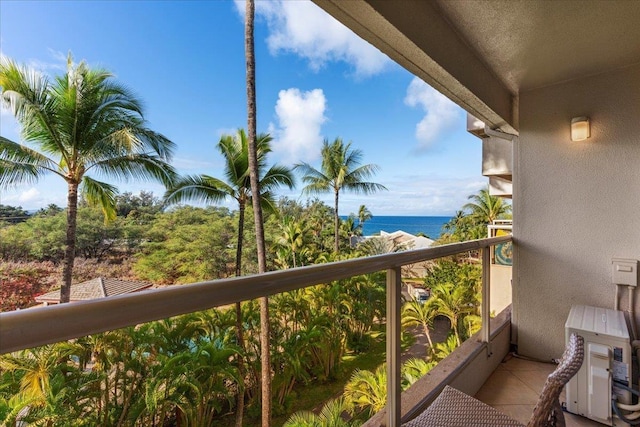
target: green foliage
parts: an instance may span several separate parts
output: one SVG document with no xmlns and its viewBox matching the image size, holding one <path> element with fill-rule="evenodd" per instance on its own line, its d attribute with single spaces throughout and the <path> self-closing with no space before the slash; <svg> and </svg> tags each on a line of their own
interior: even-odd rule
<svg viewBox="0 0 640 427">
<path fill-rule="evenodd" d="M 27 220 L 30 216 L 28 212 L 24 210 L 20 205 L 16 207 L 5 205 L 0 204 L 0 223 L 4 221 L 11 224 L 15 224 Z"/>
<path fill-rule="evenodd" d="M 141 179 L 157 181 L 170 186 L 176 175 L 174 168 L 169 164 L 174 146 L 170 140 L 148 128 L 143 116 L 141 103 L 127 88 L 114 82 L 110 73 L 104 70 L 90 68 L 84 61 L 76 65 L 69 53 L 66 74 L 58 76 L 52 81 L 46 76 L 4 57 L 0 58 L 0 86 L 2 90 L 2 101 L 11 111 L 21 126 L 21 143 L 17 143 L 0 136 L 0 186 L 34 182 L 49 174 L 57 175 L 67 183 L 68 214 L 66 221 L 64 264 L 62 275 L 61 302 L 69 302 L 75 252 L 78 199 L 79 191 L 90 205 L 101 207 L 106 222 L 115 218 L 117 189 L 114 185 L 97 180 L 91 175 L 122 180 Z"/>
<path fill-rule="evenodd" d="M 133 218 L 138 221 L 145 222 L 152 220 L 155 215 L 162 211 L 163 205 L 160 199 L 154 196 L 152 192 L 148 192 L 143 190 L 138 195 L 134 195 L 130 192 L 126 192 L 116 196 L 115 199 L 117 216 L 125 218 Z"/>
<path fill-rule="evenodd" d="M 488 187 L 482 189 L 476 194 L 471 195 L 467 198 L 472 201 L 464 205 L 462 210 L 456 212 L 456 215 L 443 227 L 445 231 L 436 242 L 442 244 L 478 239 L 487 237 L 487 225 L 491 225 L 494 220 L 510 218 L 511 206 L 502 198 L 490 195 Z"/>
<path fill-rule="evenodd" d="M 64 257 L 65 225 L 66 217 L 62 213 L 55 216 L 35 216 L 22 223 L 0 229 L 0 253 L 3 260 L 22 261 L 49 261 L 58 262 Z"/>
<path fill-rule="evenodd" d="M 195 208 L 186 206 L 175 209 L 158 217 L 147 234 L 147 240 L 134 266 L 134 271 L 139 278 L 161 284 L 178 284 L 227 277 L 233 274 L 235 257 L 236 223 L 228 210 L 219 208 Z"/>
<path fill-rule="evenodd" d="M 377 412 L 383 409 L 386 404 L 387 390 L 386 364 L 382 364 L 373 371 L 363 370 L 357 369 L 352 375 L 350 380 L 345 386 L 344 399 L 347 408 L 352 408 L 354 417 L 367 419 Z M 402 389 L 405 390 L 420 378 L 425 375 L 435 366 L 435 362 L 428 362 L 424 360 L 412 358 L 403 363 L 401 367 Z"/>
<path fill-rule="evenodd" d="M 40 216 L 54 216 L 58 214 L 64 210 L 60 207 L 55 204 L 49 204 L 45 208 L 41 208 L 33 215 Z"/>
<path fill-rule="evenodd" d="M 260 321 L 257 301 L 241 303 L 244 350 L 237 345 L 234 309 L 224 308 L 197 313 L 79 339 L 71 348 L 52 347 L 37 354 L 25 353 L 11 356 L 56 361 L 43 363 L 38 377 L 31 375 L 25 361 L 21 368 L 9 368 L 8 361 L 0 371 L 0 422 L 13 423 L 22 409 L 30 406 L 29 423 L 74 426 L 105 425 L 214 425 L 224 413 L 234 412 L 237 393 L 242 393 L 247 403 L 247 417 L 259 412 L 260 344 Z M 78 210 L 78 252 L 91 258 L 78 261 L 74 280 L 81 281 L 100 275 L 145 279 L 158 283 L 184 283 L 233 276 L 239 214 L 223 208 L 196 208 L 183 206 L 164 212 L 150 193 L 138 197 L 124 193 L 121 215 L 106 226 L 99 211 L 84 205 Z M 385 318 L 385 274 L 360 276 L 271 296 L 271 346 L 274 413 L 289 413 L 304 392 L 319 385 L 329 387 L 354 371 L 349 359 L 358 359 L 373 347 L 376 367 L 381 361 L 379 329 Z M 403 388 L 409 386 L 476 330 L 480 290 L 480 267 L 447 259 L 432 263 L 424 284 L 433 291 L 428 304 L 405 303 L 402 317 L 404 326 L 418 326 L 427 333 L 435 315 L 448 317 L 453 331 L 446 343 L 433 343 L 426 358 L 407 362 L 403 367 Z M 265 225 L 272 263 L 282 269 L 361 256 L 364 248 L 333 253 L 333 209 L 315 199 L 302 203 L 283 199 L 276 204 L 281 215 L 271 215 Z M 0 228 L 0 253 L 5 257 L 61 260 L 60 247 L 54 244 L 64 230 L 64 213 L 52 207 L 25 222 Z M 327 404 L 319 415 L 301 414 L 291 418 L 299 425 L 324 425 L 326 420 L 355 423 L 384 403 L 386 375 L 382 369 L 375 372 L 358 371 L 344 401 Z M 0 264 L 1 291 L 6 291 L 7 278 L 21 281 L 14 287 L 31 294 L 37 292 L 23 285 L 28 281 L 37 283 L 48 272 L 7 270 Z M 243 248 L 244 272 L 257 272 L 254 243 L 248 238 Z M 134 272 L 128 271 L 127 254 L 134 254 Z M 23 392 L 28 386 L 41 390 L 41 394 Z M 23 297 L 0 295 L 3 302 Z M 238 368 L 240 359 L 245 363 L 241 378 Z M 368 217 L 362 208 L 359 224 Z M 108 265 L 100 259 L 118 261 Z M 38 384 L 28 378 L 43 378 Z M 327 396 L 337 394 L 339 387 Z"/>
<path fill-rule="evenodd" d="M 425 286 L 431 290 L 431 296 L 428 305 L 434 309 L 437 314 L 447 317 L 450 321 L 458 346 L 465 339 L 469 337 L 469 331 L 462 320 L 469 315 L 479 314 L 481 277 L 481 267 L 475 264 L 459 263 L 452 260 L 442 259 L 432 265 L 425 279 Z"/>
<path fill-rule="evenodd" d="M 58 211 L 50 206 L 46 211 L 35 215 L 24 222 L 0 229 L 0 255 L 3 260 L 24 261 L 51 261 L 59 264 L 64 259 L 64 250 L 66 219 L 66 211 Z M 85 206 L 78 209 L 78 214 L 76 232 L 76 255 L 88 259 L 95 259 L 99 261 L 110 258 L 119 258 L 136 251 L 142 240 L 142 234 L 150 225 L 139 225 L 135 220 L 118 217 L 113 222 L 104 223 L 103 215 L 99 209 Z"/>
<path fill-rule="evenodd" d="M 301 266 L 324 262 L 332 251 L 333 239 L 333 211 L 327 205 L 316 199 L 309 200 L 303 205 L 296 201 L 283 198 L 278 201 L 279 216 L 272 216 L 266 224 L 267 241 L 274 242 L 269 246 L 277 268 L 284 269 L 294 267 L 294 251 L 295 253 L 295 266 Z"/>
<path fill-rule="evenodd" d="M 297 412 L 289 418 L 283 427 L 357 427 L 363 423 L 355 420 L 345 420 L 345 418 L 352 416 L 351 408 L 346 404 L 344 399 L 340 398 L 329 401 L 325 404 L 319 414 L 317 415 L 312 412 L 306 411 Z"/>
<path fill-rule="evenodd" d="M 429 303 L 425 304 L 413 299 L 403 305 L 401 317 L 403 327 L 418 326 L 422 327 L 424 333 L 428 341 L 429 347 L 433 347 L 433 343 L 429 328 L 432 327 L 435 318 L 438 314 L 434 303 Z M 429 350 L 427 347 L 427 353 Z"/>
<path fill-rule="evenodd" d="M 351 149 L 351 143 L 344 144 L 341 138 L 336 138 L 331 144 L 327 139 L 323 143 L 321 154 L 322 162 L 319 170 L 304 162 L 295 166 L 303 175 L 303 181 L 306 185 L 303 189 L 304 193 L 311 194 L 334 193 L 334 252 L 338 253 L 340 249 L 339 231 L 340 223 L 338 211 L 340 191 L 348 191 L 368 195 L 386 189 L 383 185 L 366 180 L 373 177 L 380 167 L 374 164 L 360 165 L 363 154 L 361 150 Z M 362 218 L 366 218 L 366 212 L 362 211 Z"/>
</svg>

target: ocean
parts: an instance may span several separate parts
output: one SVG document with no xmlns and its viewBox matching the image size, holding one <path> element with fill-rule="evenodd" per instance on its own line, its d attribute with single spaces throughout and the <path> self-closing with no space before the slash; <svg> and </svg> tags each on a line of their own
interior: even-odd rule
<svg viewBox="0 0 640 427">
<path fill-rule="evenodd" d="M 442 226 L 452 218 L 448 216 L 374 216 L 373 218 L 365 222 L 363 229 L 363 235 L 367 236 L 379 234 L 381 230 L 388 232 L 393 232 L 398 230 L 402 230 L 415 235 L 421 232 L 430 238 L 435 239 L 439 237 L 442 231 Z"/>
</svg>

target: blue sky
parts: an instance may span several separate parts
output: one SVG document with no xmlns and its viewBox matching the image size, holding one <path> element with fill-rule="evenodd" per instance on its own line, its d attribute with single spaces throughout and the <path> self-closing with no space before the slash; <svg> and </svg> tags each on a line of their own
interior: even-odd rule
<svg viewBox="0 0 640 427">
<path fill-rule="evenodd" d="M 487 184 L 481 173 L 481 141 L 466 132 L 465 112 L 351 32 L 312 3 L 304 1 L 256 1 L 256 39 L 258 132 L 269 132 L 274 138 L 270 162 L 291 165 L 304 160 L 319 168 L 319 155 L 322 139 L 342 138 L 364 152 L 363 163 L 374 163 L 382 167 L 374 180 L 390 190 L 369 196 L 341 192 L 340 214 L 355 212 L 364 203 L 374 215 L 451 215 L 465 203 L 468 196 Z M 209 174 L 222 178 L 222 162 L 215 148 L 220 136 L 246 126 L 243 3 L 230 1 L 4 1 L 0 1 L 0 50 L 3 55 L 51 75 L 65 73 L 67 52 L 71 51 L 75 60 L 108 69 L 143 100 L 148 125 L 178 144 L 173 163 L 181 174 Z M 32 185 L 0 190 L 0 203 L 34 209 L 53 203 L 66 207 L 66 186 L 60 178 L 52 176 Z M 8 110 L 0 110 L 0 135 L 19 141 L 19 127 Z M 159 185 L 140 182 L 116 183 L 121 192 L 147 190 L 160 197 L 165 190 Z M 302 182 L 299 178 L 297 189 L 280 194 L 303 201 L 308 197 L 301 195 Z M 319 197 L 332 205 L 332 195 Z"/>
</svg>

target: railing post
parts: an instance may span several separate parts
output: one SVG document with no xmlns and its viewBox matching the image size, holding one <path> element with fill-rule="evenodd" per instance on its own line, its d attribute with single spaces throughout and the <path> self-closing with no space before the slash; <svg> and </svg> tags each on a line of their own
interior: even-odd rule
<svg viewBox="0 0 640 427">
<path fill-rule="evenodd" d="M 401 317 L 400 313 L 401 305 L 401 267 L 387 269 L 386 317 L 386 355 L 387 377 L 387 427 L 396 427 L 400 426 L 401 414 L 401 366 L 400 360 L 401 350 Z"/>
<path fill-rule="evenodd" d="M 482 249 L 482 301 L 481 308 L 482 326 L 481 333 L 482 341 L 486 343 L 487 357 L 490 357 L 492 354 L 490 338 L 490 286 L 491 246 L 487 246 Z"/>
</svg>

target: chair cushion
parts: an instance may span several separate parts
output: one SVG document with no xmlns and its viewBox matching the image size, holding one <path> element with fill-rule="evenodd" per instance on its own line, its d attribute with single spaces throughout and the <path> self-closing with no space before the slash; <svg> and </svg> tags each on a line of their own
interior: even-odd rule
<svg viewBox="0 0 640 427">
<path fill-rule="evenodd" d="M 523 425 L 507 416 L 499 411 L 460 391 L 450 386 L 446 386 L 442 392 L 426 410 L 422 412 L 419 416 L 402 425 L 408 427 L 508 427 L 523 427 Z"/>
</svg>

